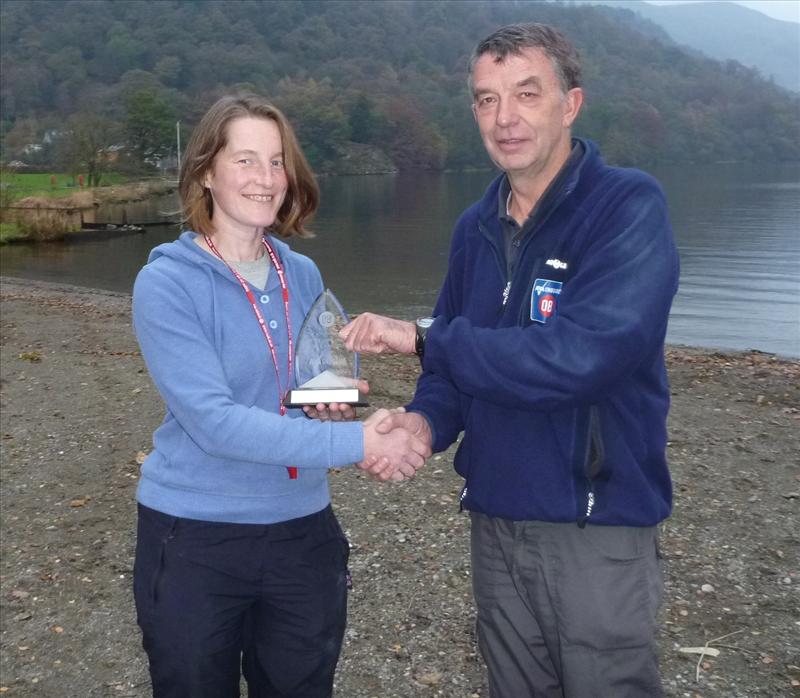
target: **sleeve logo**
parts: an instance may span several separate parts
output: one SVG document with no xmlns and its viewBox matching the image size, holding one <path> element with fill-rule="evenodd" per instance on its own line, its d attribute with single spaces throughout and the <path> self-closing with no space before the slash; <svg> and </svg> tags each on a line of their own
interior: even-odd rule
<svg viewBox="0 0 800 698">
<path fill-rule="evenodd" d="M 563 282 L 544 279 L 536 279 L 534 283 L 531 295 L 530 318 L 533 322 L 545 323 L 548 319 L 556 314 L 557 308 L 557 300 L 562 290 Z"/>
</svg>

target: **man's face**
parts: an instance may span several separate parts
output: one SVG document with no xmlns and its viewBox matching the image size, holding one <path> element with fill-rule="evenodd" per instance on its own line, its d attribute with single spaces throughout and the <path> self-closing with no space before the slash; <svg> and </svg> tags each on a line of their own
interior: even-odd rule
<svg viewBox="0 0 800 698">
<path fill-rule="evenodd" d="M 511 176 L 554 176 L 571 149 L 570 128 L 578 113 L 582 100 L 582 91 L 577 87 L 564 94 L 551 61 L 541 49 L 527 47 L 519 54 L 511 54 L 498 63 L 492 54 L 484 54 L 474 64 L 472 76 L 473 96 L 473 111 L 485 146 L 492 160 Z"/>
</svg>

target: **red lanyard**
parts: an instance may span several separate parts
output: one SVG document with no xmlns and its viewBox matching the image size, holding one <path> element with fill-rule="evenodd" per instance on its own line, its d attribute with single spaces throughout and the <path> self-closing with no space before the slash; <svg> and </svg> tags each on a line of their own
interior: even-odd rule
<svg viewBox="0 0 800 698">
<path fill-rule="evenodd" d="M 253 293 L 244 278 L 232 267 L 226 262 L 217 249 L 209 236 L 205 235 L 204 239 L 209 248 L 228 268 L 240 284 L 251 305 L 260 327 L 268 345 L 275 371 L 280 415 L 285 415 L 286 411 L 283 401 L 288 393 L 291 380 L 293 363 L 293 339 L 289 307 L 289 293 L 284 270 L 282 264 L 266 238 L 262 238 L 262 242 L 278 275 L 281 288 L 287 329 L 288 343 L 287 389 L 282 389 L 276 348 L 264 318 L 258 307 Z M 291 479 L 297 479 L 297 468 L 290 465 L 287 469 Z"/>
</svg>

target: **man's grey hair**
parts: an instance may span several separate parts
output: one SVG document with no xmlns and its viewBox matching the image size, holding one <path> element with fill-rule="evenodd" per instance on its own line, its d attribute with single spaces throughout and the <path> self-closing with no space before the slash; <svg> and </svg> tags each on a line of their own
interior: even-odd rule
<svg viewBox="0 0 800 698">
<path fill-rule="evenodd" d="M 503 26 L 477 44 L 470 58 L 468 69 L 468 84 L 472 92 L 472 77 L 474 66 L 478 59 L 485 54 L 493 55 L 496 63 L 502 62 L 510 55 L 519 55 L 525 48 L 536 48 L 542 50 L 552 62 L 563 92 L 581 86 L 581 70 L 579 54 L 573 45 L 558 31 L 550 26 L 538 23 L 520 23 Z"/>
</svg>

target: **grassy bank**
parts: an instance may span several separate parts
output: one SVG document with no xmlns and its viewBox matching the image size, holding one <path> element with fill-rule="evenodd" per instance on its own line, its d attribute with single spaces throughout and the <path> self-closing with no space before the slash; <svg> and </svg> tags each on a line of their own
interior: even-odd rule
<svg viewBox="0 0 800 698">
<path fill-rule="evenodd" d="M 10 175 L 4 173 L 2 196 L 0 203 L 0 244 L 21 241 L 41 241 L 61 239 L 67 234 L 80 230 L 82 218 L 81 212 L 103 204 L 120 203 L 143 200 L 172 192 L 178 186 L 174 180 L 154 179 L 142 181 L 130 181 L 120 175 L 109 175 L 108 183 L 99 187 L 79 189 L 71 185 L 71 175 L 21 174 Z M 9 186 L 6 177 L 17 178 L 14 187 Z M 55 184 L 51 184 L 51 176 L 56 178 Z M 24 192 L 25 196 L 18 198 L 19 192 Z"/>
<path fill-rule="evenodd" d="M 59 173 L 20 173 L 4 171 L 0 171 L 0 188 L 3 193 L 3 205 L 5 206 L 30 196 L 50 198 L 59 198 L 69 196 L 82 190 L 80 184 L 79 175 L 75 175 Z M 114 173 L 104 174 L 101 183 L 101 187 L 113 186 L 127 183 L 130 178 Z M 84 184 L 83 190 L 89 188 Z M 88 177 L 83 179 L 88 182 Z"/>
<path fill-rule="evenodd" d="M 19 240 L 26 239 L 26 235 L 20 230 L 18 224 L 13 222 L 0 223 L 0 245 Z"/>
</svg>

